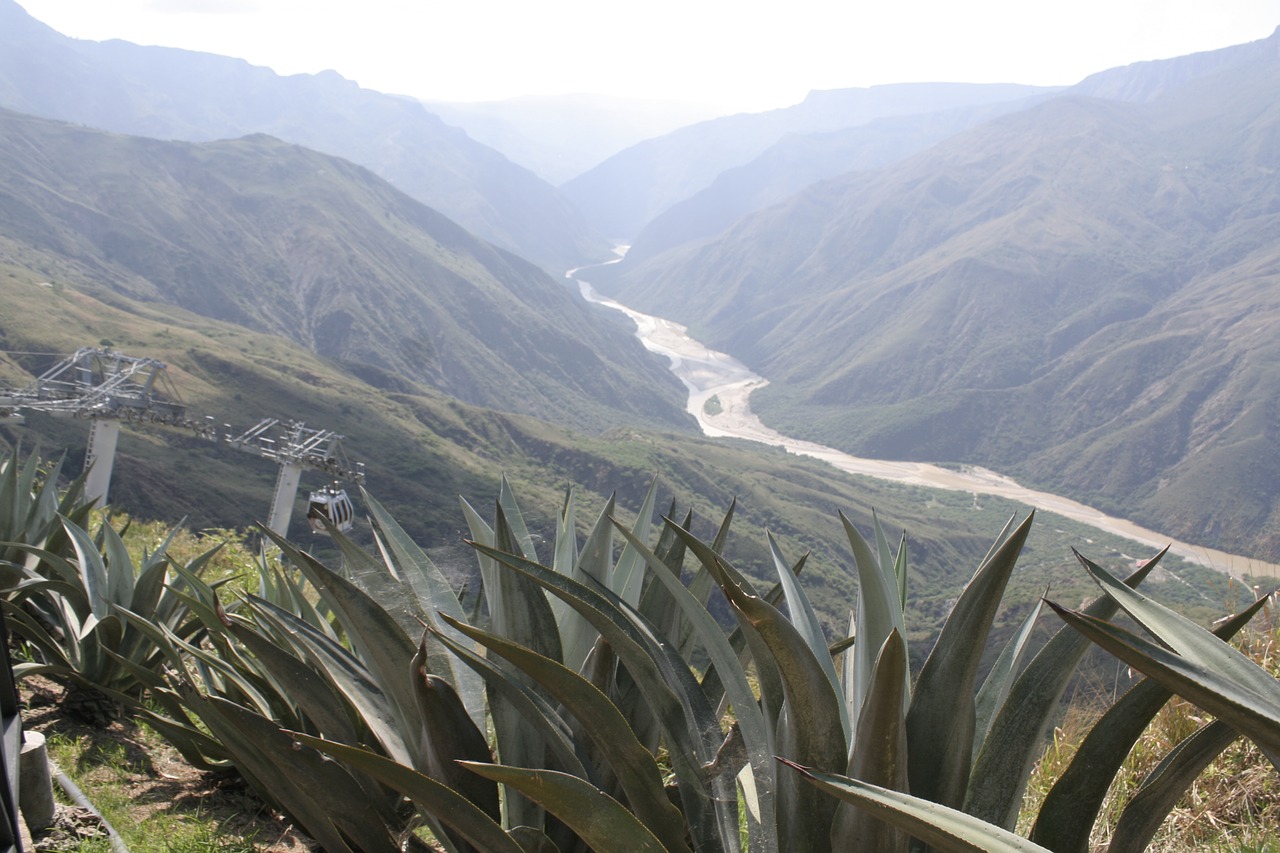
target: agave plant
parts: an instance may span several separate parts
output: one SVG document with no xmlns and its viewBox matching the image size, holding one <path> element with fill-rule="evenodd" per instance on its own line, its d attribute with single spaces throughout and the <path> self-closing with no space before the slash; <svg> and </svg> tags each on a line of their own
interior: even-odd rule
<svg viewBox="0 0 1280 853">
<path fill-rule="evenodd" d="M 62 517 L 81 527 L 88 527 L 93 502 L 84 497 L 84 473 L 64 487 L 60 485 L 63 465 L 62 458 L 45 467 L 38 453 L 31 453 L 21 462 L 16 451 L 0 459 L 0 588 L 6 589 L 18 583 L 27 569 L 27 575 L 38 570 L 38 560 L 24 547 L 33 546 L 61 554 L 67 547 Z"/>
<path fill-rule="evenodd" d="M 175 635 L 193 643 L 201 629 L 189 606 L 189 596 L 182 592 L 173 568 L 194 579 L 219 549 L 214 548 L 182 567 L 173 567 L 165 552 L 174 534 L 135 563 L 120 533 L 104 518 L 95 537 L 68 518 L 59 519 L 66 543 L 60 551 L 49 539 L 40 547 L 19 542 L 8 545 L 27 557 L 22 565 L 10 561 L 6 588 L 0 602 L 14 634 L 27 644 L 31 658 L 13 666 L 16 678 L 42 674 L 67 685 L 63 708 L 93 722 L 116 716 L 123 705 L 137 703 L 145 690 L 159 679 L 166 661 L 146 631 L 122 616 L 131 610 L 146 614 L 147 624 L 164 626 Z"/>
<path fill-rule="evenodd" d="M 858 780 L 796 766 L 807 782 L 940 849 L 975 851 L 1048 851 L 1069 853 L 1090 850 L 1090 833 L 1104 798 L 1123 760 L 1157 711 L 1174 692 L 1219 716 L 1174 746 L 1124 806 L 1107 845 L 1111 853 L 1143 850 L 1183 793 L 1212 760 L 1241 735 L 1252 739 L 1277 769 L 1277 710 L 1280 706 L 1280 682 L 1228 643 L 1276 594 L 1263 595 L 1238 614 L 1222 619 L 1211 633 L 1133 589 L 1097 565 L 1076 554 L 1109 601 L 1122 608 L 1155 639 L 1155 643 L 1091 613 L 1048 603 L 1070 627 L 1146 675 L 1097 721 L 1042 804 L 1029 840 L 973 815 Z"/>
<path fill-rule="evenodd" d="M 653 523 L 657 489 L 651 486 L 634 526 L 618 523 L 611 500 L 581 539 L 572 494 L 558 513 L 555 539 L 542 554 L 505 480 L 491 522 L 464 503 L 481 574 L 482 607 L 468 614 L 441 573 L 378 503 L 367 496 L 378 546 L 372 555 L 338 534 L 344 567 L 337 572 L 280 540 L 282 553 L 308 583 L 264 564 L 260 593 L 223 606 L 212 590 L 185 576 L 188 605 L 206 633 L 198 644 L 136 612 L 117 610 L 163 653 L 170 679 L 150 689 L 166 713 L 150 712 L 162 729 L 207 764 L 228 761 L 329 850 L 383 850 L 416 843 L 406 799 L 448 850 L 908 850 L 914 837 L 940 849 L 1042 849 L 1010 832 L 1023 789 L 1066 685 L 1089 643 L 1081 633 L 1063 627 L 1023 666 L 1035 610 L 979 685 L 979 658 L 1032 519 L 1008 524 L 959 597 L 916 679 L 910 677 L 904 613 L 909 582 L 905 546 L 892 547 L 877 519 L 869 541 L 844 518 L 860 592 L 848 639 L 830 645 L 798 579 L 806 559 L 790 561 L 771 537 L 765 537 L 779 580 L 764 591 L 722 556 L 734 512 L 732 506 L 709 543 L 692 534 L 689 515 Z M 1109 587 L 1080 617 L 1097 626 L 1129 600 Z M 1161 807 L 1192 766 L 1183 760 L 1146 800 Z M 722 627 L 707 607 L 713 593 L 727 600 L 735 623 Z M 1179 753 L 1202 755 L 1224 736 L 1219 729 Z M 1150 697 L 1116 712 L 1119 719 L 1150 713 Z M 1131 719 L 1110 735 L 1112 745 L 1137 736 Z M 1153 559 L 1126 582 L 1134 585 L 1156 566 Z"/>
</svg>

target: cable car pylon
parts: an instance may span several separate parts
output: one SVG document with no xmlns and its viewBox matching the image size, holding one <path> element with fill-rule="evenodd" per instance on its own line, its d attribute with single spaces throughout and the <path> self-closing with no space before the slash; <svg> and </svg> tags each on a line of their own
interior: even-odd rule
<svg viewBox="0 0 1280 853">
<path fill-rule="evenodd" d="M 36 411 L 58 416 L 87 419 L 91 422 L 85 459 L 86 478 L 85 495 L 99 505 L 106 504 L 121 422 L 161 424 L 188 429 L 205 438 L 215 438 L 210 423 L 193 421 L 186 416 L 186 408 L 166 373 L 167 365 L 156 359 L 129 356 L 112 350 L 84 347 L 60 361 L 24 389 L 0 390 L 0 414 L 19 417 L 23 411 Z"/>
<path fill-rule="evenodd" d="M 305 423 L 268 418 L 239 436 L 226 435 L 226 441 L 235 448 L 277 462 L 280 467 L 266 527 L 286 539 L 293 509 L 303 470 L 314 470 L 329 474 L 335 482 L 311 493 L 308 504 L 308 521 L 313 532 L 326 533 L 324 518 L 341 532 L 351 530 L 354 520 L 354 510 L 347 492 L 336 484 L 343 480 L 359 483 L 363 481 L 363 466 L 358 463 L 353 466 L 347 461 L 342 449 L 343 436 L 332 431 L 306 428 Z"/>
</svg>

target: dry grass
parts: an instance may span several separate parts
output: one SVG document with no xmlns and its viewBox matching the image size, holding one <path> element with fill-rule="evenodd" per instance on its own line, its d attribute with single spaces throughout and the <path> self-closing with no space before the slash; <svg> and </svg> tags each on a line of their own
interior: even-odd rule
<svg viewBox="0 0 1280 853">
<path fill-rule="evenodd" d="M 1157 853 L 1249 851 L 1253 853 L 1280 853 L 1280 771 L 1249 741 L 1240 737 L 1202 773 L 1164 822 L 1148 850 Z M 1213 718 L 1176 696 L 1158 713 L 1128 757 L 1110 790 L 1091 837 L 1091 851 L 1106 851 L 1110 834 L 1128 800 L 1171 748 Z M 1030 782 L 1020 818 L 1020 829 L 1027 832 L 1048 790 L 1065 769 L 1099 712 L 1080 706 L 1073 707 L 1055 733 Z M 1255 618 L 1256 624 L 1244 633 L 1238 645 L 1248 655 L 1273 674 L 1280 678 L 1280 625 L 1274 605 Z"/>
</svg>

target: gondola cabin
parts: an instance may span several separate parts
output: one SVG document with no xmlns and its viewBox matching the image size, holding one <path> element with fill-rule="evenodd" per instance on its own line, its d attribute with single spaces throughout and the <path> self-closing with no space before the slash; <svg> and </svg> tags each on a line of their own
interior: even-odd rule
<svg viewBox="0 0 1280 853">
<path fill-rule="evenodd" d="M 345 490 L 332 487 L 327 487 L 322 490 L 312 492 L 309 499 L 307 517 L 311 530 L 315 533 L 324 534 L 328 532 L 325 523 L 325 519 L 340 532 L 347 532 L 352 529 L 354 520 L 354 507 Z"/>
</svg>

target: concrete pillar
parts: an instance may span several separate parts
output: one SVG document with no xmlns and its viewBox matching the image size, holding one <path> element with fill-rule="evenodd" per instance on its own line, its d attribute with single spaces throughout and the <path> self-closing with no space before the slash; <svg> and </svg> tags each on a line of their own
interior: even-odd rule
<svg viewBox="0 0 1280 853">
<path fill-rule="evenodd" d="M 24 731 L 19 760 L 19 806 L 24 821 L 30 831 L 36 833 L 50 825 L 53 821 L 55 806 L 46 742 L 43 734 L 32 731 Z"/>
<path fill-rule="evenodd" d="M 302 470 L 301 465 L 291 462 L 281 464 L 270 514 L 268 518 L 268 528 L 281 537 L 286 538 Z"/>
<path fill-rule="evenodd" d="M 85 466 L 89 472 L 85 485 L 86 498 L 93 500 L 97 506 L 106 505 L 120 428 L 120 422 L 113 418 L 93 418 L 91 423 L 86 453 Z"/>
</svg>

